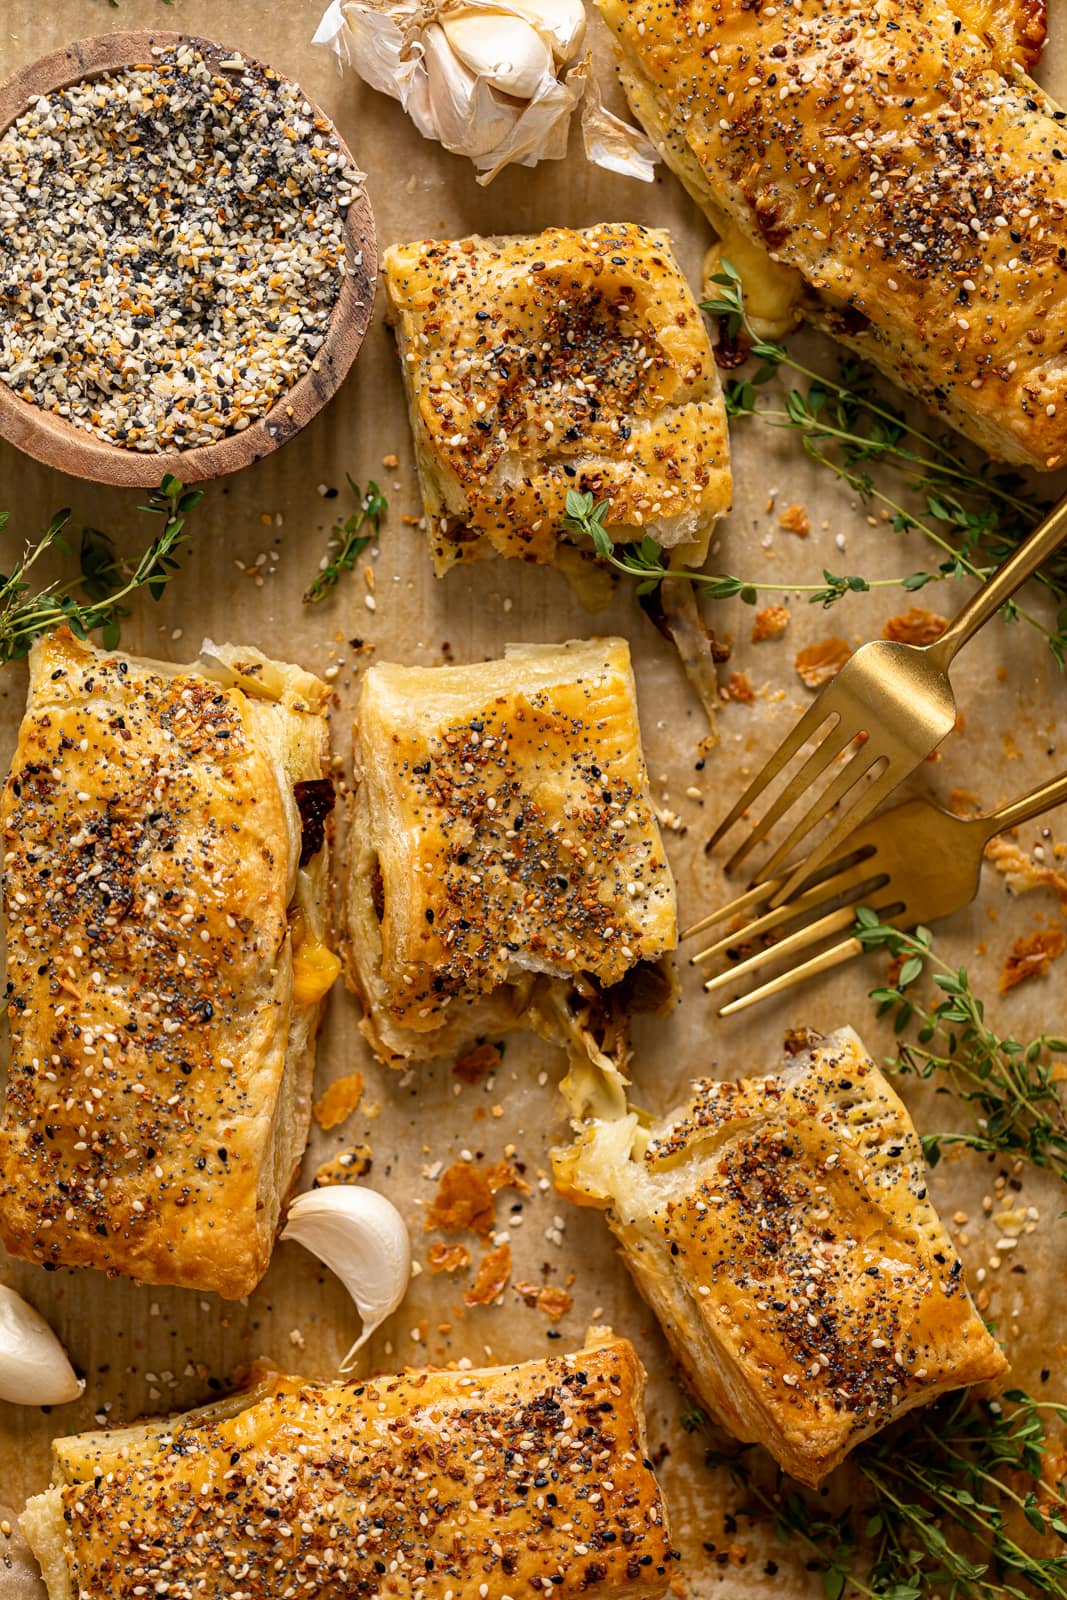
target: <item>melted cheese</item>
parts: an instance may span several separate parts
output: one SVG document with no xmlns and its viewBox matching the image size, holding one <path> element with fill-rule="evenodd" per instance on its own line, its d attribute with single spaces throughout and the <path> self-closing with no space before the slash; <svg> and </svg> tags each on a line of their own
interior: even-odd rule
<svg viewBox="0 0 1067 1600">
<path fill-rule="evenodd" d="M 295 1004 L 303 1006 L 315 1005 L 324 998 L 340 973 L 341 965 L 339 957 L 311 932 L 303 916 L 299 913 L 292 919 L 291 932 L 293 982 L 293 997 Z"/>
</svg>

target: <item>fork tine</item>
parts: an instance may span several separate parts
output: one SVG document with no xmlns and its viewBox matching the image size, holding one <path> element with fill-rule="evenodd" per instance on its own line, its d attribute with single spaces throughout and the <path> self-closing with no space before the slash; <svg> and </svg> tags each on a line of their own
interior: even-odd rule
<svg viewBox="0 0 1067 1600">
<path fill-rule="evenodd" d="M 807 924 L 785 938 L 757 952 L 735 965 L 728 967 L 704 983 L 704 990 L 709 993 L 755 972 L 769 963 L 809 948 L 820 940 L 853 924 L 855 920 L 854 906 L 850 903 Z"/>
<path fill-rule="evenodd" d="M 881 751 L 870 751 L 865 743 L 859 747 L 809 809 L 798 821 L 784 841 L 777 847 L 762 869 L 764 876 L 770 876 L 778 872 L 810 831 L 831 814 L 833 809 L 883 757 Z M 853 831 L 866 813 L 856 810 L 859 798 L 845 813 L 850 822 L 844 836 Z M 813 865 L 826 859 L 830 852 L 822 849 L 817 853 L 813 850 L 802 863 L 810 873 Z M 774 894 L 773 904 L 779 904 L 785 897 L 784 886 Z M 794 867 L 789 882 L 797 875 Z"/>
<path fill-rule="evenodd" d="M 785 882 L 787 874 L 783 874 L 778 877 L 762 880 L 738 897 L 708 914 L 684 930 L 678 938 L 681 942 L 732 916 L 740 915 L 762 901 L 768 900 L 778 886 Z"/>
<path fill-rule="evenodd" d="M 794 868 L 786 884 L 773 892 L 772 905 L 780 904 L 793 893 L 822 862 L 837 852 L 848 837 L 907 775 L 907 770 L 902 770 L 899 764 L 890 761 L 883 772 L 857 797 L 826 838 Z"/>
<path fill-rule="evenodd" d="M 718 1016 L 732 1015 L 758 1002 L 819 974 L 828 971 L 861 953 L 863 946 L 857 938 L 852 937 L 778 976 L 744 995 L 729 1002 L 718 1010 Z"/>
<path fill-rule="evenodd" d="M 887 874 L 878 872 L 871 853 L 832 875 L 823 877 L 815 886 L 721 938 L 712 945 L 690 957 L 690 965 L 697 965 L 712 958 L 733 945 L 761 935 L 803 913 L 826 903 L 849 890 L 876 892 L 882 889 L 888 881 Z M 763 885 L 766 898 L 772 892 Z"/>
<path fill-rule="evenodd" d="M 705 846 L 706 851 L 710 852 L 724 835 L 744 813 L 752 802 L 829 717 L 837 714 L 817 699 L 808 709 L 751 782 L 723 820 L 718 825 Z"/>
<path fill-rule="evenodd" d="M 841 752 L 855 735 L 841 721 L 824 738 L 781 792 L 775 799 L 726 863 L 724 871 L 728 874 L 736 869 L 758 842 L 762 840 L 783 814 L 790 810 L 796 801 Z"/>
</svg>

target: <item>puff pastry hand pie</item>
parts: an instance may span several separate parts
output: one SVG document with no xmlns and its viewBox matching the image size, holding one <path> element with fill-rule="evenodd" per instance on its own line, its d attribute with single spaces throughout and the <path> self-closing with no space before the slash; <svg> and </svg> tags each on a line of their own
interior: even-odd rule
<svg viewBox="0 0 1067 1600">
<path fill-rule="evenodd" d="M 664 546 L 686 546 L 686 559 L 703 562 L 712 525 L 730 507 L 731 483 L 725 411 L 705 322 L 672 254 L 669 235 L 632 224 L 605 224 L 582 231 L 551 229 L 540 235 L 418 242 L 389 249 L 383 275 L 408 395 L 424 507 L 437 571 L 493 553 L 544 563 L 557 556 L 568 490 L 576 487 L 610 503 L 605 525 L 613 538 L 624 543 L 650 533 Z"/>
<path fill-rule="evenodd" d="M 333 794 L 325 774 L 327 689 L 316 677 L 248 650 L 224 646 L 196 666 L 173 666 L 95 649 L 62 629 L 33 646 L 28 705 L 1 802 L 12 1060 L 0 1131 L 0 1238 L 11 1253 L 52 1267 L 80 1265 L 237 1296 L 250 1292 L 267 1267 L 279 1211 L 306 1143 L 316 1031 L 322 1000 L 340 965 L 326 946 L 324 825 Z"/>
<path fill-rule="evenodd" d="M 607 1335 L 577 1352 L 548 1360 L 468 1372 L 423 1371 L 361 1384 L 316 1384 L 257 1369 L 251 1390 L 197 1412 L 127 1429 L 55 1440 L 53 1487 L 28 1503 L 21 1522 L 45 1573 L 50 1600 L 129 1600 L 146 1595 L 178 1600 L 350 1600 L 386 1594 L 405 1600 L 517 1600 L 532 1593 L 606 1600 L 652 1600 L 664 1594 L 675 1569 L 664 1509 L 647 1454 L 642 1406 L 644 1373 L 630 1343 Z"/>
<path fill-rule="evenodd" d="M 357 730 L 357 792 L 352 816 L 346 914 L 346 963 L 349 979 L 365 1006 L 364 1031 L 382 1060 L 430 1058 L 480 1033 L 524 1023 L 564 1028 L 573 1012 L 563 995 L 613 995 L 659 959 L 677 944 L 675 891 L 648 792 L 628 645 L 619 638 L 509 647 L 503 660 L 467 666 L 424 668 L 377 663 L 364 676 Z"/>
<path fill-rule="evenodd" d="M 1067 459 L 1067 136 L 1056 110 L 1017 63 L 1032 60 L 1043 36 L 1043 5 L 989 0 L 890 0 L 874 9 L 864 0 L 783 0 L 773 8 L 746 0 L 597 0 L 622 52 L 621 74 L 632 108 L 719 233 L 723 250 L 750 284 L 749 301 L 765 327 L 782 329 L 802 313 L 910 390 L 994 457 L 1052 470 Z"/>
<path fill-rule="evenodd" d="M 906 1110 L 851 1029 L 844 1029 L 796 1054 L 775 1076 L 733 1083 L 699 1079 L 690 1102 L 645 1132 L 634 1115 L 589 1123 L 569 1150 L 556 1153 L 557 1185 L 579 1203 L 603 1206 L 634 1279 L 656 1313 L 689 1383 L 713 1416 L 740 1440 L 761 1442 L 792 1477 L 814 1486 L 861 1440 L 909 1409 L 954 1388 L 998 1377 L 1008 1364 L 972 1305 L 955 1250 L 928 1197 L 923 1149 Z"/>
</svg>

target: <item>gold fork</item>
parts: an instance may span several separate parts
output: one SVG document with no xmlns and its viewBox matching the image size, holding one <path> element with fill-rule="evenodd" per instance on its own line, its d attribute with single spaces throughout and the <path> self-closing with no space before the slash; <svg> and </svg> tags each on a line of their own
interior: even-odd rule
<svg viewBox="0 0 1067 1600">
<path fill-rule="evenodd" d="M 870 905 L 883 922 L 902 929 L 929 923 L 967 905 L 977 893 L 984 850 L 988 840 L 1067 801 L 1067 774 L 1063 774 L 995 812 L 963 819 L 921 799 L 912 800 L 886 812 L 848 837 L 841 857 L 812 871 L 808 860 L 800 864 L 801 890 L 789 903 L 774 904 L 784 876 L 766 880 L 684 931 L 683 939 L 768 904 L 769 909 L 690 958 L 697 966 L 803 917 L 803 924 L 789 934 L 706 981 L 704 990 L 713 991 L 751 975 L 766 964 L 797 955 L 854 923 L 856 905 Z M 720 1008 L 719 1015 L 731 1014 L 849 960 L 864 948 L 856 937 L 851 937 L 806 960 Z"/>
<path fill-rule="evenodd" d="M 785 872 L 771 902 L 778 905 L 793 896 L 802 880 L 840 849 L 846 837 L 938 746 L 956 724 L 956 703 L 947 671 L 957 652 L 1057 548 L 1067 534 L 1067 502 L 1065 498 L 970 599 L 939 639 L 924 647 L 879 639 L 861 646 L 823 690 L 717 827 L 706 847 L 709 852 L 795 756 L 831 720 L 818 745 L 771 804 L 727 862 L 726 871 L 731 872 L 803 796 L 806 812 L 760 870 L 763 880 L 775 875 L 807 835 L 870 774 L 824 839 L 794 868 Z M 812 785 L 853 741 L 861 742 L 817 798 L 808 793 Z"/>
</svg>

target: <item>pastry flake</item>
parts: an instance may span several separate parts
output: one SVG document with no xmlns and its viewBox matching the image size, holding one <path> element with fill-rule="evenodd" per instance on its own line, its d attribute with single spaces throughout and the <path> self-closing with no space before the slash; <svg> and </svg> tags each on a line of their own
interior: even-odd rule
<svg viewBox="0 0 1067 1600">
<path fill-rule="evenodd" d="M 326 686 L 309 674 L 246 649 L 223 647 L 198 666 L 175 666 L 95 649 L 62 629 L 33 646 L 27 712 L 1 803 L 12 1063 L 0 1130 L 0 1236 L 10 1253 L 51 1267 L 80 1265 L 237 1296 L 248 1294 L 267 1268 L 280 1205 L 302 1155 L 308 1128 L 315 1037 L 324 993 L 339 964 L 326 945 L 326 847 L 318 826 L 309 857 L 294 785 L 323 781 L 327 767 Z"/>
<path fill-rule="evenodd" d="M 124 1600 L 148 1594 L 191 1600 L 202 1594 L 244 1600 L 331 1600 L 388 1593 L 437 1600 L 449 1595 L 498 1600 L 549 1591 L 563 1600 L 657 1600 L 676 1571 L 663 1503 L 647 1455 L 643 1411 L 644 1372 L 631 1345 L 607 1332 L 574 1353 L 519 1365 L 470 1371 L 426 1371 L 357 1383 L 320 1385 L 257 1368 L 249 1390 L 196 1412 L 123 1429 L 57 1439 L 53 1446 L 53 1487 L 29 1501 L 21 1521 L 45 1574 L 50 1600 L 89 1595 Z"/>
<path fill-rule="evenodd" d="M 1040 0 L 1005 6 L 998 0 L 920 0 L 875 11 L 860 0 L 801 0 L 774 8 L 733 0 L 597 0 L 622 52 L 620 72 L 630 103 L 663 155 L 721 235 L 721 249 L 751 285 L 749 301 L 761 332 L 781 331 L 802 314 L 880 368 L 994 457 L 1052 470 L 1067 460 L 1067 278 L 1060 253 L 1067 233 L 1067 177 L 1062 129 L 1055 108 L 1016 62 L 1031 59 L 1044 33 Z"/>
<path fill-rule="evenodd" d="M 420 242 L 392 247 L 385 255 L 384 279 L 407 392 L 428 532 L 438 574 L 458 562 L 496 553 L 542 563 L 556 558 L 570 488 L 608 500 L 607 531 L 619 543 L 651 535 L 664 546 L 685 546 L 687 559 L 703 561 L 713 523 L 730 507 L 731 485 L 726 417 L 707 327 L 676 262 L 667 233 L 628 224 L 604 224 L 582 231 L 552 229 L 538 235 Z"/>
<path fill-rule="evenodd" d="M 628 645 L 618 638 L 553 645 L 509 646 L 503 660 L 465 666 L 426 668 L 377 663 L 364 676 L 357 730 L 358 787 L 352 816 L 346 914 L 347 977 L 365 1005 L 364 1031 L 383 1060 L 428 1058 L 481 1035 L 513 1027 L 551 1009 L 549 990 L 611 996 L 672 950 L 677 941 L 675 890 L 648 792 Z"/>
<path fill-rule="evenodd" d="M 952 1389 L 998 1377 L 1008 1364 L 972 1305 L 956 1250 L 929 1200 L 922 1147 L 906 1109 L 850 1028 L 822 1040 L 815 1036 L 773 1076 L 736 1082 L 696 1081 L 690 1102 L 645 1132 L 634 1115 L 588 1123 L 570 1149 L 556 1154 L 557 1184 L 574 1201 L 604 1207 L 630 1273 L 658 1317 L 691 1388 L 716 1419 L 740 1440 L 762 1443 L 793 1478 L 815 1486 L 863 1439 L 913 1407 Z"/>
</svg>

